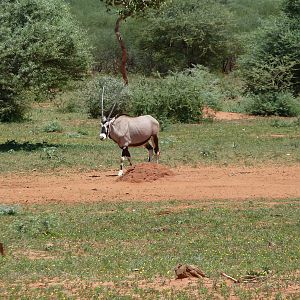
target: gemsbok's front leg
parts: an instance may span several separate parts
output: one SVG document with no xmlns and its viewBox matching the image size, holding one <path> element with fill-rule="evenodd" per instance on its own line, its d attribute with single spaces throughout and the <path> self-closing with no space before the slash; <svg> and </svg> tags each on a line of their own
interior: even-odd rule
<svg viewBox="0 0 300 300">
<path fill-rule="evenodd" d="M 118 173 L 118 176 L 123 176 L 124 172 L 123 170 L 124 166 L 124 162 L 125 158 L 127 158 L 129 162 L 130 166 L 132 166 L 131 157 L 130 153 L 128 149 L 128 147 L 123 147 L 122 149 L 122 153 L 120 165 L 120 169 Z"/>
</svg>

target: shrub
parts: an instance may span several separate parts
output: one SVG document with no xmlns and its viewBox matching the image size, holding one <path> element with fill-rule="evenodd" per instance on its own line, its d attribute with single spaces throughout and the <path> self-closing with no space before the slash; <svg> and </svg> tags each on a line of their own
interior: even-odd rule
<svg viewBox="0 0 300 300">
<path fill-rule="evenodd" d="M 15 92 L 11 92 L 11 93 L 7 91 L 7 87 L 1 89 L 1 86 L 0 88 L 0 122 L 7 122 L 16 121 L 16 120 L 20 121 L 25 118 L 24 117 L 26 113 L 28 110 L 28 104 L 26 100 Z"/>
<path fill-rule="evenodd" d="M 128 87 L 124 86 L 123 82 L 113 77 L 109 76 L 105 76 L 101 77 L 96 77 L 89 81 L 83 91 L 81 96 L 86 104 L 87 113 L 93 118 L 99 118 L 101 115 L 101 106 L 102 90 L 104 86 L 104 115 L 107 117 L 116 102 L 116 106 L 114 108 L 113 115 L 120 113 L 128 113 L 128 108 L 127 108 L 130 98 Z"/>
<path fill-rule="evenodd" d="M 53 132 L 62 132 L 63 130 L 63 128 L 60 123 L 56 121 L 53 121 L 47 124 L 43 127 L 43 131 L 48 133 Z"/>
<path fill-rule="evenodd" d="M 253 35 L 248 51 L 240 60 L 241 71 L 246 83 L 247 91 L 251 93 L 251 99 L 248 105 L 248 111 L 253 114 L 268 115 L 294 116 L 299 114 L 299 99 L 296 98 L 300 91 L 300 50 L 299 46 L 300 36 L 300 16 L 299 12 L 300 0 L 287 0 L 283 6 L 283 13 L 278 17 L 268 22 Z"/>
<path fill-rule="evenodd" d="M 169 120 L 173 122 L 196 122 L 201 119 L 203 106 L 207 105 L 217 109 L 218 104 L 222 97 L 219 87 L 219 80 L 212 75 L 204 67 L 196 67 L 185 71 L 177 73 L 173 73 L 164 78 L 154 79 L 143 79 L 135 86 L 132 92 L 131 107 L 130 111 L 135 115 L 146 114 L 150 114 L 162 121 Z"/>
<path fill-rule="evenodd" d="M 291 18 L 300 18 L 300 1 L 298 0 L 285 0 L 283 4 L 283 11 Z"/>
<path fill-rule="evenodd" d="M 300 114 L 300 98 L 295 98 L 291 93 L 287 92 L 280 92 L 278 93 L 264 93 L 260 94 L 248 96 L 248 99 L 246 107 L 246 111 L 251 114 L 258 115 L 262 115 L 267 116 L 267 115 L 290 116 L 296 116 Z"/>
<path fill-rule="evenodd" d="M 88 69 L 91 61 L 91 57 L 89 53 L 89 47 L 83 33 L 72 17 L 67 4 L 60 0 L 22 0 L 18 1 L 2 0 L 0 6 L 0 33 L 1 37 L 0 50 L 0 120 L 12 120 L 20 118 L 24 115 L 23 105 L 19 102 L 24 100 L 24 96 L 29 90 L 32 95 L 47 95 L 49 90 L 54 91 L 58 89 L 62 89 L 70 79 L 75 79 L 82 78 Z"/>
<path fill-rule="evenodd" d="M 14 206 L 0 205 L 0 215 L 16 215 L 19 209 L 18 208 Z"/>
<path fill-rule="evenodd" d="M 268 22 L 253 35 L 249 48 L 247 52 L 240 61 L 241 70 L 246 82 L 249 91 L 256 94 L 263 93 L 268 93 L 286 91 L 291 91 L 295 94 L 300 93 L 300 50 L 299 46 L 300 36 L 300 14 L 297 18 L 283 15 Z"/>
</svg>

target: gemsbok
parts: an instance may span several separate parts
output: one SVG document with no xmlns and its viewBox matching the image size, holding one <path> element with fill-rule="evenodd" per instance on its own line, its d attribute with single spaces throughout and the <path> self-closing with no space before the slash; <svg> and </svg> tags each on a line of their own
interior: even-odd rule
<svg viewBox="0 0 300 300">
<path fill-rule="evenodd" d="M 127 115 L 121 115 L 110 118 L 115 105 L 113 107 L 107 119 L 103 114 L 103 92 L 102 94 L 102 116 L 100 134 L 100 140 L 105 140 L 107 137 L 113 140 L 122 150 L 120 166 L 118 176 L 123 176 L 123 169 L 125 158 L 127 158 L 130 165 L 132 165 L 130 153 L 128 149 L 130 147 L 144 146 L 148 151 L 148 161 L 152 161 L 153 152 L 153 148 L 156 155 L 156 161 L 158 162 L 159 155 L 158 136 L 160 126 L 158 121 L 150 115 L 144 115 L 136 117 L 131 117 Z M 149 141 L 151 139 L 152 146 Z"/>
</svg>

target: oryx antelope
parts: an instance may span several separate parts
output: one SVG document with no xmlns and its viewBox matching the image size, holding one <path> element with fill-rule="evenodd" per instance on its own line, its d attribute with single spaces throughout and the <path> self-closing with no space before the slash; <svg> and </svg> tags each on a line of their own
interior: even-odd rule
<svg viewBox="0 0 300 300">
<path fill-rule="evenodd" d="M 114 108 L 113 107 L 108 117 L 104 117 L 103 112 L 103 92 L 102 95 L 102 119 L 100 133 L 100 140 L 104 140 L 108 137 L 118 144 L 118 145 L 122 150 L 120 168 L 118 176 L 123 176 L 123 167 L 125 158 L 127 158 L 131 166 L 132 165 L 130 153 L 128 149 L 130 147 L 134 147 L 143 146 L 147 149 L 149 154 L 148 159 L 149 163 L 152 159 L 153 153 L 153 148 L 156 155 L 156 159 L 158 163 L 159 153 L 158 139 L 159 127 L 159 123 L 156 119 L 149 115 L 144 115 L 136 117 L 132 117 L 125 115 L 116 116 L 112 118 L 110 117 Z M 152 146 L 149 141 L 151 139 Z"/>
</svg>

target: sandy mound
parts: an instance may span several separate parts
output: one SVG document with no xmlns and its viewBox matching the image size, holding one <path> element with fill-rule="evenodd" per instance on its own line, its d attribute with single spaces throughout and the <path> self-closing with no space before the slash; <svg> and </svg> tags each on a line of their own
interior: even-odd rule
<svg viewBox="0 0 300 300">
<path fill-rule="evenodd" d="M 173 176 L 174 174 L 169 168 L 163 165 L 154 163 L 142 163 L 129 168 L 128 169 L 123 176 L 118 179 L 120 181 L 136 183 L 143 182 L 151 182 L 163 177 L 168 176 Z"/>
</svg>

